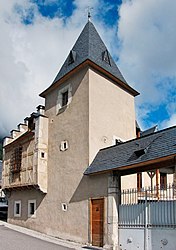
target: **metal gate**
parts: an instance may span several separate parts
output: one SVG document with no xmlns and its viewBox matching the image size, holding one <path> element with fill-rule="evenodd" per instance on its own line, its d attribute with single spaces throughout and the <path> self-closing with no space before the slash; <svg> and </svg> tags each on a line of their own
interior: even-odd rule
<svg viewBox="0 0 176 250">
<path fill-rule="evenodd" d="M 153 188 L 133 189 L 123 190 L 120 195 L 119 216 L 119 248 L 122 250 L 135 249 L 148 250 L 167 249 L 171 250 L 176 249 L 175 243 L 176 227 L 176 188 L 174 185 L 170 185 L 164 188 L 160 188 L 159 186 Z"/>
</svg>

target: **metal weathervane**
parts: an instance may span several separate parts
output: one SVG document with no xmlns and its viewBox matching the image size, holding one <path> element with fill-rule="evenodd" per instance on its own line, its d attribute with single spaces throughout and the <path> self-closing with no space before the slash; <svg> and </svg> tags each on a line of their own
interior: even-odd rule
<svg viewBox="0 0 176 250">
<path fill-rule="evenodd" d="M 88 21 L 90 21 L 91 15 L 91 10 L 93 10 L 93 7 L 88 6 L 87 9 Z"/>
</svg>

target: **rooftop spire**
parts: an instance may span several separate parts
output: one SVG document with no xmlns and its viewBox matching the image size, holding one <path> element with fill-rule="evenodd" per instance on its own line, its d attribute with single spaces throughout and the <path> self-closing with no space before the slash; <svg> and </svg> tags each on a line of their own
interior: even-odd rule
<svg viewBox="0 0 176 250">
<path fill-rule="evenodd" d="M 66 74 L 82 63 L 86 60 L 90 60 L 94 63 L 107 71 L 125 83 L 127 83 L 126 82 L 115 63 L 109 52 L 106 47 L 95 28 L 92 22 L 87 22 L 87 23 L 84 28 L 77 40 L 75 44 L 69 54 L 66 60 L 60 70 L 53 83 L 54 83 L 60 79 Z M 73 54 L 74 56 L 74 60 L 72 60 L 73 58 Z M 90 6 L 89 9 L 90 11 Z"/>
<path fill-rule="evenodd" d="M 54 84 L 70 72 L 77 68 L 80 65 L 87 61 L 87 62 L 92 63 L 98 67 L 109 74 L 122 82 L 123 82 L 123 86 L 131 90 L 134 94 L 135 95 L 139 94 L 129 86 L 122 75 L 110 54 L 94 26 L 93 23 L 88 20 L 88 21 L 77 40 L 61 68 L 57 75 L 52 84 Z M 90 12 L 91 8 L 90 6 L 87 13 L 88 15 L 89 20 L 91 15 Z M 40 95 L 42 96 L 45 91 Z"/>
</svg>

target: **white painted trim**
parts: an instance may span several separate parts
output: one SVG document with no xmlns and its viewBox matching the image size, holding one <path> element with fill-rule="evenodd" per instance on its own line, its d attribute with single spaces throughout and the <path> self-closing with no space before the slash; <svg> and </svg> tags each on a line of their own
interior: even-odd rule
<svg viewBox="0 0 176 250">
<path fill-rule="evenodd" d="M 66 140 L 62 141 L 61 140 L 60 149 L 62 151 L 66 151 L 68 148 L 68 141 Z"/>
<path fill-rule="evenodd" d="M 67 91 L 68 91 L 68 101 L 67 105 L 63 106 L 66 107 L 71 103 L 72 99 L 72 88 L 71 84 L 69 84 L 64 87 L 60 89 L 59 88 L 58 94 L 56 106 L 56 113 L 57 115 L 62 108 L 63 108 L 62 103 L 62 94 Z"/>
<path fill-rule="evenodd" d="M 66 212 L 68 209 L 68 207 L 66 203 L 62 203 L 61 206 L 62 204 L 62 211 Z"/>
</svg>

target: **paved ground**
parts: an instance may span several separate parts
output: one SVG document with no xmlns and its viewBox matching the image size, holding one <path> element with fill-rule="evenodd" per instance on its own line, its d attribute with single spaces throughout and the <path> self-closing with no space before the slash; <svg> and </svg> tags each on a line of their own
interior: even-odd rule
<svg viewBox="0 0 176 250">
<path fill-rule="evenodd" d="M 81 250 L 82 246 L 78 244 L 65 241 L 57 239 L 53 237 L 47 236 L 43 234 L 24 228 L 9 224 L 5 222 L 0 221 L 0 250 L 72 250 L 74 249 Z"/>
</svg>

